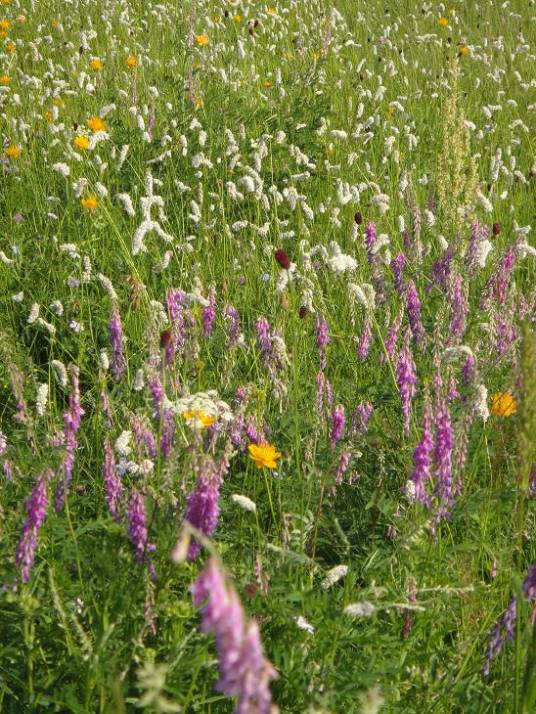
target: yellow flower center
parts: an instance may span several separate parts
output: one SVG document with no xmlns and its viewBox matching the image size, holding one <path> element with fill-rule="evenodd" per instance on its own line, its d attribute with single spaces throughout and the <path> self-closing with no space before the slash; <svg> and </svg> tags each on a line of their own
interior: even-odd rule
<svg viewBox="0 0 536 714">
<path fill-rule="evenodd" d="M 503 393 L 496 393 L 491 396 L 491 411 L 495 416 L 508 417 L 516 413 L 517 405 L 515 398 L 510 393 L 507 392 Z"/>
<path fill-rule="evenodd" d="M 192 425 L 201 428 L 205 428 L 211 426 L 216 420 L 214 416 L 206 414 L 200 410 L 194 410 L 190 411 L 186 411 L 182 413 L 182 417 L 187 421 L 192 423 Z"/>
<path fill-rule="evenodd" d="M 94 132 L 102 131 L 106 131 L 106 125 L 105 121 L 98 116 L 94 116 L 87 121 L 87 125 L 90 130 Z"/>
<path fill-rule="evenodd" d="M 77 135 L 73 141 L 74 147 L 82 151 L 89 149 L 90 142 L 88 137 L 84 135 Z"/>
<path fill-rule="evenodd" d="M 19 157 L 21 153 L 21 149 L 19 146 L 15 145 L 10 145 L 5 151 L 5 155 L 11 159 L 15 159 Z"/>
<path fill-rule="evenodd" d="M 98 208 L 99 204 L 97 197 L 95 195 L 91 195 L 86 198 L 81 200 L 81 205 L 87 210 L 93 212 Z"/>
<path fill-rule="evenodd" d="M 275 447 L 269 444 L 249 444 L 248 449 L 249 455 L 258 469 L 262 468 L 277 469 L 277 459 L 281 458 L 281 453 L 277 451 Z"/>
</svg>

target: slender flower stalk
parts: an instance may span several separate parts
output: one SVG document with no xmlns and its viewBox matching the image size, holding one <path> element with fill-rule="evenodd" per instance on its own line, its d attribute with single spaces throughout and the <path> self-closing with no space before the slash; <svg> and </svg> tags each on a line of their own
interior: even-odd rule
<svg viewBox="0 0 536 714">
<path fill-rule="evenodd" d="M 215 559 L 211 558 L 207 563 L 204 569 L 192 586 L 193 603 L 201 608 L 202 628 L 203 633 L 214 633 L 216 640 L 220 677 L 215 688 L 227 696 L 236 698 L 235 714 L 270 714 L 272 710 L 272 700 L 269 683 L 277 677 L 276 671 L 264 656 L 257 623 L 253 620 L 247 621 L 243 608 L 235 591 L 226 583 Z"/>
</svg>

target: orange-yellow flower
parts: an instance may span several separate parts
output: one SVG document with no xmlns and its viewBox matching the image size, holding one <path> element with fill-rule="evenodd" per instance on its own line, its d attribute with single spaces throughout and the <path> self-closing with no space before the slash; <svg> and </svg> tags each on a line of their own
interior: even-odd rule
<svg viewBox="0 0 536 714">
<path fill-rule="evenodd" d="M 0 84 L 4 86 L 6 86 L 9 84 L 10 80 L 9 76 L 7 74 L 3 74 L 5 75 L 0 76 Z"/>
<path fill-rule="evenodd" d="M 206 414 L 200 410 L 194 410 L 190 411 L 186 411 L 182 413 L 182 417 L 195 426 L 199 428 L 205 428 L 211 426 L 216 420 L 214 416 Z"/>
<path fill-rule="evenodd" d="M 106 131 L 106 123 L 102 118 L 98 116 L 94 116 L 87 121 L 87 125 L 90 130 L 94 132 Z"/>
<path fill-rule="evenodd" d="M 199 109 L 204 107 L 204 101 L 202 98 L 198 97 L 193 97 L 192 99 L 195 109 Z"/>
<path fill-rule="evenodd" d="M 14 53 L 16 49 L 16 47 L 15 43 L 10 41 L 5 46 L 6 51 L 10 53 Z"/>
<path fill-rule="evenodd" d="M 491 411 L 495 416 L 508 417 L 516 413 L 517 405 L 515 398 L 508 392 L 501 393 L 496 393 L 491 396 Z"/>
<path fill-rule="evenodd" d="M 103 67 L 103 63 L 100 59 L 96 58 L 90 60 L 89 65 L 92 70 L 96 71 L 100 71 Z"/>
<path fill-rule="evenodd" d="M 469 56 L 470 54 L 470 48 L 467 46 L 461 46 L 459 49 L 459 55 L 462 56 Z"/>
<path fill-rule="evenodd" d="M 242 18 L 240 14 L 235 14 L 232 19 L 233 19 L 234 22 L 239 23 L 240 23 Z"/>
<path fill-rule="evenodd" d="M 5 154 L 8 158 L 13 159 L 18 159 L 21 153 L 21 148 L 17 145 L 11 145 L 5 150 Z"/>
<path fill-rule="evenodd" d="M 276 460 L 281 457 L 281 453 L 277 451 L 275 447 L 269 444 L 250 444 L 248 447 L 249 456 L 254 462 L 257 468 L 263 468 L 276 469 L 277 465 Z"/>
<path fill-rule="evenodd" d="M 277 16 L 277 9 L 274 7 L 268 7 L 266 11 L 268 15 Z"/>
<path fill-rule="evenodd" d="M 6 19 L 2 19 L 1 21 L 0 19 L 0 29 L 3 30 L 8 30 L 10 26 L 10 21 Z"/>
<path fill-rule="evenodd" d="M 131 55 L 127 58 L 126 63 L 129 68 L 133 68 L 136 67 L 137 63 L 137 58 L 133 55 Z"/>
<path fill-rule="evenodd" d="M 84 135 L 78 135 L 74 138 L 73 143 L 74 147 L 82 151 L 89 149 L 90 141 L 88 137 Z"/>
<path fill-rule="evenodd" d="M 99 202 L 96 196 L 93 194 L 81 200 L 81 205 L 87 210 L 93 212 L 98 208 Z"/>
<path fill-rule="evenodd" d="M 209 41 L 209 37 L 205 34 L 195 35 L 195 39 L 198 45 L 203 46 L 207 45 Z"/>
<path fill-rule="evenodd" d="M 438 21 L 438 25 L 442 28 L 446 28 L 449 24 L 449 19 L 443 16 L 441 17 L 440 17 Z"/>
</svg>

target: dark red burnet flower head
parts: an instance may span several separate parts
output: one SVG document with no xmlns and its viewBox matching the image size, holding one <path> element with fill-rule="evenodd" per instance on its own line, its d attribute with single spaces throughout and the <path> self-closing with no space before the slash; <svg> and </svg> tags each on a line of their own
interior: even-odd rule
<svg viewBox="0 0 536 714">
<path fill-rule="evenodd" d="M 501 230 L 501 226 L 500 223 L 497 222 L 493 224 L 492 229 L 492 233 L 494 237 L 496 237 L 500 234 Z"/>
<path fill-rule="evenodd" d="M 363 218 L 361 212 L 356 212 L 354 216 L 354 220 L 357 225 L 361 225 L 363 220 Z"/>
<path fill-rule="evenodd" d="M 290 267 L 291 262 L 289 257 L 285 250 L 281 249 L 276 249 L 274 253 L 275 258 L 278 263 L 283 269 L 288 270 Z"/>
<path fill-rule="evenodd" d="M 298 312 L 300 319 L 304 319 L 308 314 L 308 308 L 304 305 L 303 305 L 299 308 L 299 312 Z"/>
<path fill-rule="evenodd" d="M 166 329 L 161 332 L 160 339 L 160 344 L 161 348 L 167 348 L 172 341 L 172 332 L 170 329 Z"/>
</svg>

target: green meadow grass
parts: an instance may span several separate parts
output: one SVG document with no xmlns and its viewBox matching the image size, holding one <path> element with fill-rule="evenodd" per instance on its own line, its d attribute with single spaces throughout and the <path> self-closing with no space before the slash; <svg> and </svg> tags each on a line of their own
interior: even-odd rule
<svg viewBox="0 0 536 714">
<path fill-rule="evenodd" d="M 531 254 L 517 263 L 511 295 L 528 300 L 527 323 L 502 360 L 492 353 L 483 325 L 490 317 L 479 305 L 484 286 L 520 227 L 535 222 L 535 4 L 526 0 L 437 3 L 377 0 L 294 1 L 260 2 L 111 0 L 106 3 L 13 0 L 0 6 L 16 51 L 0 50 L 0 73 L 10 77 L 0 94 L 0 129 L 5 147 L 20 146 L 21 153 L 0 166 L 0 247 L 9 261 L 0 263 L 0 431 L 6 435 L 13 478 L 0 477 L 0 710 L 7 712 L 165 712 L 232 712 L 234 703 L 213 689 L 218 668 L 213 639 L 201 633 L 189 590 L 207 554 L 192 563 L 173 563 L 169 557 L 179 537 L 186 499 L 194 484 L 193 457 L 199 444 L 180 422 L 170 459 L 157 458 L 145 493 L 157 578 L 134 559 L 124 523 L 114 523 L 106 508 L 102 471 L 104 440 L 116 440 L 134 413 L 152 415 L 148 390 L 133 391 L 137 369 L 145 369 L 161 333 L 151 301 L 164 301 L 169 288 L 216 290 L 218 313 L 212 337 L 200 338 L 200 310 L 193 308 L 195 349 L 166 371 L 168 397 L 214 389 L 229 404 L 240 385 L 249 388 L 248 414 L 270 429 L 269 440 L 283 453 L 276 473 L 256 468 L 245 452 L 236 453 L 221 489 L 219 526 L 211 539 L 249 614 L 259 621 L 265 654 L 280 674 L 271 691 L 281 712 L 526 713 L 534 711 L 531 606 L 521 597 L 521 585 L 535 557 L 535 505 L 526 488 L 534 451 L 536 380 L 533 371 L 535 261 Z M 468 291 L 469 311 L 463 342 L 480 355 L 480 377 L 490 393 L 514 391 L 519 409 L 511 418 L 474 419 L 464 432 L 471 392 L 451 405 L 456 437 L 467 432 L 468 450 L 460 490 L 449 517 L 432 529 L 433 514 L 404 495 L 421 429 L 424 385 L 433 389 L 434 357 L 448 342 L 448 302 L 442 289 L 430 286 L 433 262 L 441 255 L 441 235 L 467 243 L 472 219 L 502 225 L 485 268 L 470 276 L 458 262 Z M 426 257 L 406 268 L 420 293 L 429 349 L 414 354 L 419 380 L 409 435 L 405 435 L 393 364 L 380 361 L 388 327 L 402 304 L 393 288 L 374 312 L 372 349 L 365 363 L 355 358 L 364 312 L 349 305 L 348 282 L 372 283 L 361 226 L 352 240 L 355 211 L 389 237 L 392 257 L 404 250 L 398 217 L 410 228 L 415 207 L 432 210 L 437 224 L 421 228 Z M 354 480 L 331 489 L 339 454 L 329 446 L 329 423 L 315 411 L 318 364 L 314 313 L 300 319 L 304 284 L 292 281 L 282 294 L 275 289 L 281 272 L 273 251 L 282 247 L 300 265 L 300 240 L 328 247 L 332 240 L 358 261 L 351 278 L 323 268 L 310 273 L 314 309 L 330 324 L 326 374 L 348 416 L 360 401 L 374 405 L 368 433 L 352 443 Z M 40 471 L 61 468 L 63 450 L 52 442 L 62 430 L 69 392 L 54 379 L 52 360 L 79 365 L 83 409 L 72 482 L 63 512 L 53 509 L 53 485 L 30 579 L 21 584 L 15 558 L 28 498 Z M 463 132 L 463 117 L 474 125 L 459 169 L 467 181 L 472 157 L 479 187 L 493 204 L 489 214 L 478 204 L 452 228 L 449 220 L 459 206 L 438 206 L 438 184 L 456 179 L 438 172 Z M 262 137 L 267 147 L 260 172 L 265 189 L 295 187 L 314 212 L 314 221 L 286 201 L 264 204 L 251 193 L 236 202 L 227 189 L 252 163 Z M 147 234 L 145 253 L 131 255 L 147 170 L 156 180 L 173 243 Z M 99 353 L 109 347 L 108 324 L 114 304 L 96 276 L 101 272 L 111 280 L 119 299 L 128 369 L 119 383 L 99 367 Z M 256 343 L 255 324 L 261 316 L 281 332 L 290 361 L 281 376 L 287 394 L 279 400 Z M 494 660 L 489 677 L 481 675 L 490 631 L 515 593 L 519 597 L 516 636 Z M 88 152 L 71 148 L 87 121 L 111 103 L 106 140 Z M 227 350 L 221 308 L 230 303 L 239 310 L 245 347 Z M 11 381 L 20 373 L 30 419 L 19 424 Z M 364 186 L 360 200 L 341 205 L 336 198 L 338 180 Z M 370 617 L 349 618 L 343 608 L 365 600 L 378 608 Z M 320 585 L 331 567 L 347 564 L 349 574 L 327 590 Z M 291 177 L 306 170 L 290 153 L 293 144 L 316 165 L 305 181 Z M 49 384 L 49 402 L 44 416 L 35 415 L 36 388 Z M 97 181 L 107 189 L 94 213 L 83 208 L 80 199 L 98 193 Z M 455 97 L 455 133 L 444 139 L 446 107 Z M 238 492 L 256 501 L 257 514 L 241 510 L 230 498 Z M 235 136 L 243 168 L 232 166 L 225 129 Z M 490 164 L 499 147 L 507 170 L 491 181 Z M 34 303 L 56 332 L 26 320 Z M 137 213 L 129 218 L 114 196 L 129 193 Z M 379 192 L 391 197 L 385 216 L 369 200 Z M 250 587 L 261 562 L 268 589 Z M 102 408 L 102 392 L 108 395 L 114 422 L 110 428 Z M 191 158 L 202 151 L 212 164 L 196 169 Z M 136 115 L 155 125 L 146 141 Z M 296 626 L 300 615 L 315 627 L 314 635 Z M 190 219 L 192 198 L 201 208 L 197 224 Z M 67 178 L 51 167 L 61 162 L 71 167 Z M 73 184 L 83 177 L 88 185 L 77 197 Z M 121 169 L 117 158 L 126 143 L 130 148 Z M 104 63 L 97 73 L 88 66 L 94 56 Z M 482 107 L 502 105 L 487 119 Z M 208 135 L 202 146 L 194 119 Z M 394 135 L 394 152 L 387 153 L 385 140 Z M 411 188 L 398 191 L 405 171 Z M 267 236 L 252 229 L 269 223 Z M 460 68 L 457 90 L 451 71 Z M 60 300 L 64 314 L 50 310 Z M 169 266 L 159 270 L 168 250 Z"/>
</svg>

